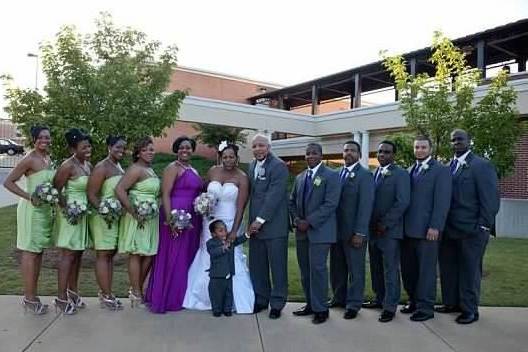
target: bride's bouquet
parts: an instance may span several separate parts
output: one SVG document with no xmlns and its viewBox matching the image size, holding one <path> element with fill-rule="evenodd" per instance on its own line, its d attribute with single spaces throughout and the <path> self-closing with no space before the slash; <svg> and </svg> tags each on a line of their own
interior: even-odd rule
<svg viewBox="0 0 528 352">
<path fill-rule="evenodd" d="M 186 211 L 182 209 L 175 209 L 171 211 L 171 216 L 169 220 L 168 224 L 172 231 L 171 232 L 174 237 L 178 237 L 183 230 L 193 228 L 191 221 L 192 215 Z"/>
<path fill-rule="evenodd" d="M 198 213 L 208 218 L 212 216 L 213 211 L 216 204 L 216 199 L 211 193 L 207 192 L 203 193 L 201 193 L 193 202 L 194 206 L 194 210 Z"/>
<path fill-rule="evenodd" d="M 59 192 L 53 186 L 50 182 L 45 182 L 36 186 L 35 190 L 31 196 L 32 202 L 38 206 L 45 204 L 52 205 L 57 205 L 59 201 Z"/>
<path fill-rule="evenodd" d="M 111 229 L 113 224 L 119 220 L 123 213 L 123 208 L 121 204 L 118 199 L 112 198 L 102 199 L 98 207 L 98 214 L 101 216 L 108 226 L 108 229 Z"/>
<path fill-rule="evenodd" d="M 138 224 L 138 228 L 143 229 L 146 222 L 154 218 L 158 214 L 159 210 L 157 202 L 152 200 L 148 200 L 140 201 L 136 200 L 134 203 L 134 207 L 136 211 L 136 217 Z"/>
</svg>

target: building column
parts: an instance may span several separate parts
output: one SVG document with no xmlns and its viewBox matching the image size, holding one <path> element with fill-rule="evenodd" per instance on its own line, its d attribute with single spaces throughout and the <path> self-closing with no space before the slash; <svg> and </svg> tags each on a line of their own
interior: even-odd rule
<svg viewBox="0 0 528 352">
<path fill-rule="evenodd" d="M 358 143 L 361 144 L 361 133 L 359 131 L 356 131 L 352 132 L 353 136 L 353 140 Z"/>
<path fill-rule="evenodd" d="M 319 96 L 319 91 L 317 85 L 314 84 L 312 87 L 312 93 L 311 110 L 311 114 L 314 115 L 318 114 Z"/>
<path fill-rule="evenodd" d="M 369 133 L 368 131 L 364 131 L 360 134 L 362 135 L 361 142 L 361 152 L 362 156 L 361 158 L 361 162 L 364 167 L 368 168 L 369 154 L 369 142 L 370 144 L 369 137 Z"/>
<path fill-rule="evenodd" d="M 527 57 L 526 56 L 522 56 L 517 59 L 518 66 L 518 72 L 522 72 L 526 71 L 526 65 Z"/>
<path fill-rule="evenodd" d="M 485 62 L 486 62 L 485 48 L 485 44 L 484 40 L 481 40 L 477 42 L 477 47 L 476 45 L 477 51 L 477 67 L 482 73 L 482 78 L 486 78 L 486 66 Z"/>
<path fill-rule="evenodd" d="M 354 93 L 353 104 L 353 108 L 356 108 L 361 107 L 361 94 L 362 90 L 361 83 L 361 77 L 359 73 L 356 73 L 354 79 Z"/>
</svg>

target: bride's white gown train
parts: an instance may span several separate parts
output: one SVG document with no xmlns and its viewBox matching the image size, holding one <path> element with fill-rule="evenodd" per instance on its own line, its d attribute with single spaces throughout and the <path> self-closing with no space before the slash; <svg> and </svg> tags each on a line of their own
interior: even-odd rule
<svg viewBox="0 0 528 352">
<path fill-rule="evenodd" d="M 200 242 L 200 247 L 189 270 L 188 275 L 187 288 L 183 303 L 183 307 L 187 309 L 206 310 L 210 310 L 211 308 L 208 291 L 209 275 L 208 270 L 210 266 L 210 259 L 205 245 L 207 241 L 211 236 L 208 226 L 209 220 L 204 219 L 203 229 Z M 241 245 L 235 248 L 235 274 L 233 277 L 233 296 L 234 310 L 240 314 L 246 314 L 253 313 L 254 303 L 254 293 L 246 263 L 246 258 Z M 213 214 L 213 218 L 223 220 L 226 224 L 228 231 L 232 228 L 236 211 L 236 202 L 238 194 L 238 187 L 233 183 L 228 182 L 223 184 L 217 181 L 211 181 L 208 187 L 208 192 L 214 194 L 218 201 Z"/>
</svg>

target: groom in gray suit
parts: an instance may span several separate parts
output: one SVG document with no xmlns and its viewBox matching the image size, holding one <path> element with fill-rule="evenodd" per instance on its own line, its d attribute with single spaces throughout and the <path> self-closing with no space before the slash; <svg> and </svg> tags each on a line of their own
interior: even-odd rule
<svg viewBox="0 0 528 352">
<path fill-rule="evenodd" d="M 337 210 L 337 242 L 332 245 L 330 255 L 330 275 L 333 294 L 333 299 L 329 307 L 341 306 L 346 308 L 344 315 L 344 319 L 354 319 L 361 307 L 364 298 L 365 276 L 365 256 L 369 231 L 369 224 L 374 198 L 374 181 L 372 173 L 360 165 L 361 151 L 360 145 L 354 141 L 344 143 L 343 150 L 343 157 L 345 164 L 339 171 L 340 179 L 342 187 L 340 200 Z"/>
<path fill-rule="evenodd" d="M 289 172 L 285 163 L 270 152 L 270 141 L 267 136 L 257 134 L 252 141 L 252 149 L 255 159 L 250 163 L 248 172 L 251 186 L 249 202 L 249 225 L 248 232 L 251 236 L 249 243 L 249 270 L 255 294 L 255 313 L 271 307 L 269 316 L 272 320 L 279 318 L 287 298 L 287 262 L 289 226 L 287 185 Z"/>
<path fill-rule="evenodd" d="M 369 252 L 372 286 L 376 296 L 375 301 L 364 303 L 363 308 L 384 308 L 378 320 L 383 323 L 393 320 L 400 297 L 400 243 L 403 236 L 403 217 L 410 200 L 410 181 L 407 171 L 394 164 L 394 158 L 397 151 L 394 143 L 390 141 L 382 141 L 378 148 L 378 160 L 380 165 L 375 174 L 375 199 L 371 219 L 371 234 L 369 244 Z"/>
<path fill-rule="evenodd" d="M 401 260 L 402 280 L 409 297 L 409 304 L 400 310 L 404 314 L 414 313 L 409 318 L 413 321 L 424 321 L 433 318 L 434 305 L 436 298 L 437 264 L 439 241 L 448 214 L 451 198 L 451 178 L 449 169 L 432 158 L 432 144 L 430 138 L 423 136 L 418 136 L 414 142 L 414 152 L 417 162 L 408 170 L 411 177 L 411 202 L 405 215 L 404 232 L 404 238 L 402 242 L 402 255 Z"/>
<path fill-rule="evenodd" d="M 296 239 L 297 257 L 301 273 L 301 280 L 307 304 L 293 314 L 297 316 L 305 316 L 314 314 L 312 322 L 316 324 L 324 323 L 328 318 L 328 279 L 327 258 L 331 244 L 336 242 L 336 210 L 339 200 L 341 188 L 339 182 L 339 175 L 334 171 L 326 167 L 322 162 L 322 146 L 311 142 L 306 148 L 305 158 L 309 168 L 300 174 L 296 178 L 290 198 L 290 212 L 296 231 Z"/>
<path fill-rule="evenodd" d="M 443 306 L 437 307 L 435 311 L 442 313 L 462 312 L 456 319 L 458 324 L 470 324 L 479 319 L 478 307 L 480 295 L 480 288 L 483 256 L 489 239 L 490 229 L 494 224 L 496 215 L 499 209 L 500 200 L 498 190 L 496 170 L 489 160 L 480 157 L 472 153 L 470 149 L 470 137 L 466 131 L 458 129 L 451 132 L 451 142 L 455 155 L 450 165 L 453 186 L 450 210 L 447 219 L 445 233 L 440 244 L 439 257 Z"/>
</svg>

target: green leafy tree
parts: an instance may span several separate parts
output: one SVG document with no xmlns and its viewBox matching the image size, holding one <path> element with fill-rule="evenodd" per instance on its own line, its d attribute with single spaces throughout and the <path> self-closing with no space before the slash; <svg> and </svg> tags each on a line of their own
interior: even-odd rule
<svg viewBox="0 0 528 352">
<path fill-rule="evenodd" d="M 146 34 L 137 30 L 128 28 L 123 29 L 115 26 L 109 14 L 101 13 L 96 20 L 96 31 L 82 37 L 73 26 L 63 26 L 52 42 L 48 42 L 40 47 L 43 69 L 47 82 L 43 92 L 10 86 L 9 76 L 4 76 L 4 81 L 8 86 L 6 96 L 8 104 L 5 109 L 15 123 L 19 124 L 24 134 L 29 137 L 29 128 L 35 124 L 47 124 L 51 129 L 53 139 L 52 152 L 54 159 L 61 161 L 69 155 L 63 135 L 66 130 L 73 127 L 84 129 L 92 136 L 94 144 L 94 159 L 102 158 L 106 152 L 104 141 L 108 134 L 125 135 L 130 142 L 146 135 L 161 136 L 165 128 L 171 126 L 175 121 L 185 93 L 180 91 L 170 92 L 166 91 L 176 59 L 177 48 L 173 46 L 163 47 L 159 41 L 149 40 Z"/>
<path fill-rule="evenodd" d="M 407 132 L 397 133 L 386 137 L 395 143 L 397 150 L 395 157 L 396 163 L 401 166 L 406 168 L 412 165 L 415 161 L 414 150 L 413 151 L 414 135 Z"/>
<path fill-rule="evenodd" d="M 480 71 L 469 66 L 462 51 L 439 32 L 434 33 L 430 62 L 435 68 L 435 76 L 429 76 L 426 72 L 412 76 L 407 70 L 405 61 L 402 56 L 388 56 L 383 51 L 384 65 L 394 78 L 399 95 L 400 108 L 411 131 L 415 133 L 429 136 L 435 145 L 435 156 L 445 160 L 453 156 L 450 144 L 450 132 L 455 128 L 465 128 L 474 138 L 474 150 L 489 158 L 496 166 L 500 175 L 505 175 L 513 169 L 514 156 L 514 147 L 520 136 L 518 115 L 515 109 L 516 103 L 516 93 L 507 83 L 507 76 L 502 71 L 492 82 L 484 97 L 475 104 L 475 89 L 482 81 Z"/>
<path fill-rule="evenodd" d="M 246 143 L 247 133 L 243 132 L 242 128 L 229 127 L 216 125 L 204 124 L 195 124 L 194 126 L 199 132 L 197 139 L 210 147 L 217 148 L 220 143 L 225 140 L 231 143 L 236 143 L 242 144 Z"/>
</svg>

